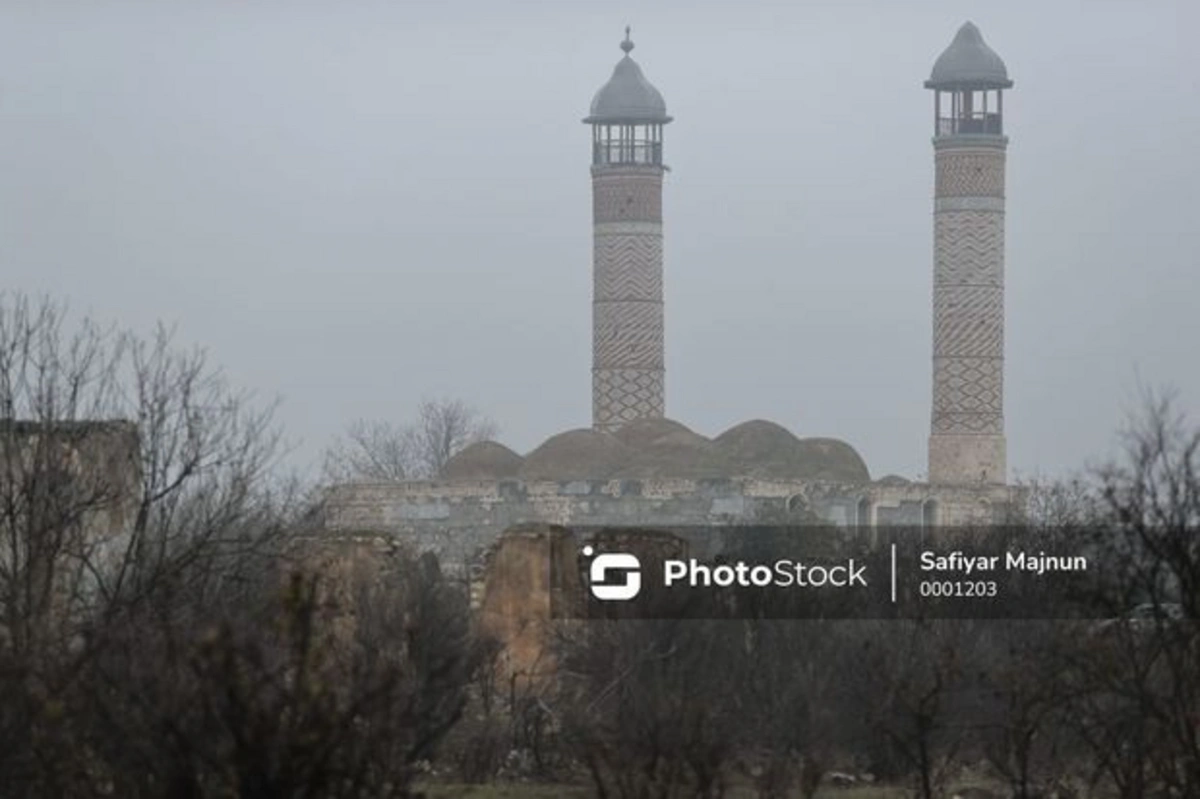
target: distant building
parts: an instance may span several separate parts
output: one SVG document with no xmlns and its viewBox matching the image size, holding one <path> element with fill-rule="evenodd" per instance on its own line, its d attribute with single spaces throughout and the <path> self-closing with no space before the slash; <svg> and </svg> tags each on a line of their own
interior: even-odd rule
<svg viewBox="0 0 1200 799">
<path fill-rule="evenodd" d="M 91 540 L 109 539 L 129 531 L 135 519 L 141 490 L 140 441 L 135 423 L 124 421 L 52 421 L 0 420 L 0 493 L 9 498 L 0 513 L 6 536 L 77 532 Z"/>
<path fill-rule="evenodd" d="M 490 545 L 502 530 L 527 521 L 565 525 L 670 527 L 813 518 L 844 526 L 902 525 L 931 526 L 1002 519 L 1017 496 L 1006 484 L 1003 418 L 1003 186 L 1006 139 L 1002 129 L 1002 90 L 1012 85 L 1002 62 L 968 21 L 937 61 L 926 86 L 935 91 L 935 149 L 936 157 L 932 423 L 927 484 L 892 476 L 875 479 L 852 446 L 833 438 L 798 438 L 781 426 L 762 420 L 748 421 L 709 439 L 665 417 L 662 228 L 663 127 L 672 120 L 661 95 L 630 56 L 633 45 L 627 32 L 613 76 L 596 94 L 585 122 L 591 126 L 594 241 L 592 427 L 555 434 L 524 457 L 493 441 L 473 445 L 450 460 L 439 479 L 385 483 L 350 483 L 331 487 L 326 499 L 326 526 L 330 532 L 350 535 L 368 532 L 403 538 L 460 556 Z"/>
<path fill-rule="evenodd" d="M 49 634 L 51 624 L 71 619 L 73 610 L 83 606 L 97 586 L 96 575 L 122 554 L 137 517 L 141 493 L 140 442 L 135 424 L 123 421 L 48 421 L 0 420 L 0 565 L 10 615 L 0 621 L 0 639 L 18 647 L 28 645 L 31 637 Z"/>
</svg>

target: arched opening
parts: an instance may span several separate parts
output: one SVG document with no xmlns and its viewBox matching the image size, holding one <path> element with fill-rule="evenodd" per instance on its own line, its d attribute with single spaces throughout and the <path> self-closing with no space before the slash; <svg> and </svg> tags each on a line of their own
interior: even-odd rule
<svg viewBox="0 0 1200 799">
<path fill-rule="evenodd" d="M 872 506 L 870 500 L 866 497 L 861 497 L 858 501 L 856 507 L 856 525 L 861 529 L 866 529 L 873 526 L 874 522 L 872 518 Z"/>
<path fill-rule="evenodd" d="M 662 166 L 662 123 L 612 124 L 593 124 L 593 166 Z"/>
<path fill-rule="evenodd" d="M 938 506 L 936 500 L 928 499 L 922 504 L 922 528 L 925 530 L 931 530 L 938 524 Z"/>
</svg>

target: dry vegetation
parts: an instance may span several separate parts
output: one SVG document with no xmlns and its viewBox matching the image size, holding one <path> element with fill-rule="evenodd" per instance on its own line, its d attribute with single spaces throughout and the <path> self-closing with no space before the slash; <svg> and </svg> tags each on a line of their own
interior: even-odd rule
<svg viewBox="0 0 1200 799">
<path fill-rule="evenodd" d="M 1116 617 L 1134 606 L 1151 609 L 1140 619 L 1101 624 L 961 621 L 857 622 L 604 621 L 565 629 L 558 641 L 556 680 L 510 682 L 495 665 L 496 647 L 479 637 L 463 586 L 445 578 L 435 558 L 399 551 L 336 569 L 304 547 L 306 508 L 271 476 L 276 434 L 268 411 L 256 410 L 196 353 L 179 352 L 162 330 L 148 340 L 87 325 L 68 333 L 59 309 L 15 298 L 0 304 L 0 715 L 0 795 L 7 797 L 306 797 L 593 796 L 605 799 L 844 797 L 947 796 L 974 781 L 1015 796 L 1200 797 L 1200 651 L 1193 622 L 1200 610 L 1200 434 L 1153 396 L 1126 435 L 1126 457 L 1088 483 L 1037 488 L 1029 524 L 1074 537 L 1113 568 L 1100 592 Z M 127 465 L 93 455 L 74 435 L 97 419 L 136 422 Z"/>
</svg>

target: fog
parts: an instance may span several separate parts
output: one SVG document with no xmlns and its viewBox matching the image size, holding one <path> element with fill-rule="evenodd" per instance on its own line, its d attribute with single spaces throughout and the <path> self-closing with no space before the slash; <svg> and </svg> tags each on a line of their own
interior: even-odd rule
<svg viewBox="0 0 1200 799">
<path fill-rule="evenodd" d="M 0 8 L 0 256 L 6 288 L 66 298 L 74 310 L 147 330 L 159 318 L 177 325 L 181 342 L 202 344 L 233 381 L 267 400 L 278 396 L 295 466 L 302 469 L 355 417 L 406 420 L 423 396 L 461 396 L 497 420 L 505 443 L 524 452 L 554 432 L 591 424 L 591 268 L 590 134 L 580 120 L 617 61 L 624 25 L 633 25 L 634 57 L 667 100 L 665 220 L 667 414 L 708 435 L 755 416 L 775 420 L 801 435 L 839 436 L 859 448 L 874 475 L 924 473 L 930 406 L 932 239 L 932 96 L 921 84 L 963 20 L 975 21 L 1016 82 L 1005 98 L 1008 149 L 1006 415 L 1010 471 L 1062 473 L 1105 456 L 1139 385 L 1176 387 L 1183 407 L 1197 406 L 1200 278 L 1200 56 L 1185 36 L 1200 27 L 1200 5 L 1185 2 L 655 3 L 20 3 Z"/>
</svg>

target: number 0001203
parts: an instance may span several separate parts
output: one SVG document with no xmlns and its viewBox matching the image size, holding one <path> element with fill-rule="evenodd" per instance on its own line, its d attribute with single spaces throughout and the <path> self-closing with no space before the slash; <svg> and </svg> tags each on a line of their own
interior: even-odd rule
<svg viewBox="0 0 1200 799">
<path fill-rule="evenodd" d="M 997 583 L 992 581 L 922 581 L 919 586 L 919 592 L 921 597 L 997 597 L 998 589 Z"/>
</svg>

